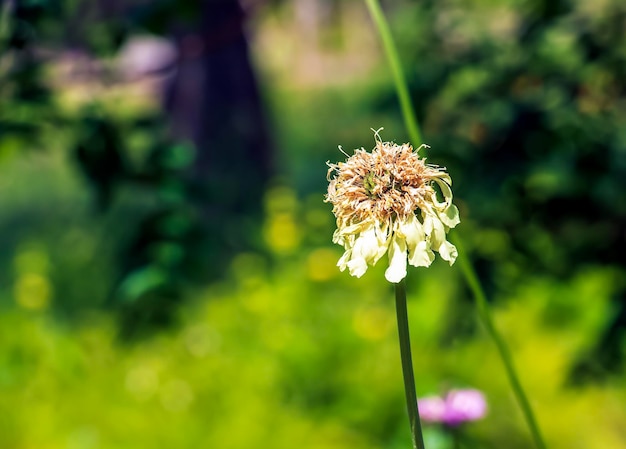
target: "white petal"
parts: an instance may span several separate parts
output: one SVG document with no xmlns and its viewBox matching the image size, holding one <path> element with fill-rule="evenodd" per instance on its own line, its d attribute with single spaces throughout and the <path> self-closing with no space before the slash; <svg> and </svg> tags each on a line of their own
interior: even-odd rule
<svg viewBox="0 0 626 449">
<path fill-rule="evenodd" d="M 376 233 L 380 243 L 382 251 L 379 257 L 382 257 L 386 251 L 393 233 L 393 229 L 389 222 L 379 223 L 376 227 Z"/>
<path fill-rule="evenodd" d="M 451 266 L 454 263 L 458 255 L 457 249 L 451 242 L 445 241 L 440 247 L 438 251 L 440 255 L 444 260 L 448 261 Z"/>
<path fill-rule="evenodd" d="M 347 250 L 346 250 L 337 263 L 337 265 L 339 268 L 342 273 L 346 268 L 347 266 L 352 253 L 351 249 Z"/>
<path fill-rule="evenodd" d="M 362 231 L 357 235 L 349 235 L 344 241 L 347 250 L 339 261 L 338 265 L 342 271 L 348 267 L 351 276 L 360 277 L 366 272 L 369 265 L 374 265 L 384 254 L 387 248 L 385 240 L 386 236 L 375 223 L 360 223 L 359 227 Z M 349 228 L 353 230 L 357 229 L 355 224 Z"/>
<path fill-rule="evenodd" d="M 412 252 L 409 253 L 409 257 L 408 261 L 410 265 L 417 267 L 426 267 L 430 266 L 433 261 L 435 257 L 434 253 L 428 246 L 427 242 L 423 241 L 418 243 Z"/>
<path fill-rule="evenodd" d="M 342 235 L 346 235 L 357 234 L 363 230 L 365 228 L 371 225 L 371 223 L 365 222 L 361 222 L 347 226 L 338 228 L 338 232 Z"/>
<path fill-rule="evenodd" d="M 460 220 L 458 208 L 455 205 L 451 204 L 443 213 L 439 213 L 438 215 L 441 221 L 449 228 L 453 228 L 460 223 Z"/>
<path fill-rule="evenodd" d="M 446 172 L 440 172 L 437 177 L 436 179 L 439 179 L 445 182 L 450 186 L 451 186 L 452 182 L 451 176 Z"/>
<path fill-rule="evenodd" d="M 400 222 L 398 229 L 401 235 L 406 238 L 406 242 L 410 252 L 412 248 L 413 248 L 420 242 L 425 240 L 425 234 L 422 225 L 414 214 L 410 214 L 404 221 Z"/>
<path fill-rule="evenodd" d="M 408 262 L 413 266 L 429 266 L 434 258 L 434 253 L 430 251 L 429 246 L 426 240 L 426 236 L 422 225 L 415 215 L 410 215 L 405 221 L 400 223 L 399 231 L 401 235 L 405 237 L 408 250 Z"/>
<path fill-rule="evenodd" d="M 357 257 L 359 258 L 354 258 L 347 262 L 347 266 L 351 275 L 360 278 L 367 270 L 368 266 L 366 260 L 363 258 Z"/>
<path fill-rule="evenodd" d="M 372 263 L 376 260 L 378 255 L 380 252 L 380 243 L 374 226 L 372 225 L 361 233 L 356 240 L 353 251 L 356 257 L 360 257 Z"/>
<path fill-rule="evenodd" d="M 451 181 L 449 175 L 444 179 L 438 178 L 434 178 L 434 180 L 439 186 L 444 197 L 444 202 L 442 203 L 436 200 L 436 195 L 434 196 L 434 200 L 435 204 L 438 208 L 447 207 L 451 204 L 453 196 L 452 191 L 450 185 Z"/>
<path fill-rule="evenodd" d="M 424 226 L 426 234 L 430 237 L 431 248 L 434 250 L 439 251 L 439 247 L 442 245 L 445 240 L 445 230 L 443 225 L 437 216 L 430 215 L 426 215 L 424 218 Z"/>
<path fill-rule="evenodd" d="M 340 234 L 339 229 L 336 229 L 333 234 L 332 241 L 334 243 L 342 245 L 344 244 L 344 240 L 342 235 Z"/>
<path fill-rule="evenodd" d="M 385 272 L 385 276 L 388 281 L 393 283 L 397 283 L 407 276 L 407 264 L 406 243 L 404 239 L 396 235 L 393 235 L 389 249 L 389 266 Z"/>
</svg>

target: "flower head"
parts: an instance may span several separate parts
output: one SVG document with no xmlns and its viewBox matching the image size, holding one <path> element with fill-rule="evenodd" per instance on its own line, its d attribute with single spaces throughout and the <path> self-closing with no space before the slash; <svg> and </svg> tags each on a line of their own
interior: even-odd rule
<svg viewBox="0 0 626 449">
<path fill-rule="evenodd" d="M 427 164 L 419 155 L 420 148 L 414 150 L 410 144 L 399 145 L 381 140 L 379 134 L 375 131 L 376 145 L 371 153 L 359 148 L 345 162 L 329 163 L 328 179 L 329 183 L 326 201 L 332 203 L 337 223 L 337 229 L 333 236 L 333 242 L 344 246 L 345 252 L 337 264 L 343 272 L 347 267 L 351 275 L 360 277 L 387 252 L 390 264 L 384 276 L 391 282 L 398 283 L 406 276 L 407 263 L 413 266 L 429 266 L 435 258 L 433 250 L 452 265 L 458 255 L 455 246 L 446 240 L 446 233 L 460 222 L 458 210 L 452 203 L 451 178 L 443 168 Z M 437 185 L 443 200 L 438 199 Z"/>
<path fill-rule="evenodd" d="M 484 396 L 480 391 L 472 389 L 463 389 L 459 390 L 452 390 L 443 398 L 436 396 L 426 397 L 418 400 L 418 404 L 420 416 L 426 422 L 442 423 L 448 426 L 456 426 L 464 422 L 474 421 L 484 417 L 487 411 L 487 404 Z"/>
</svg>

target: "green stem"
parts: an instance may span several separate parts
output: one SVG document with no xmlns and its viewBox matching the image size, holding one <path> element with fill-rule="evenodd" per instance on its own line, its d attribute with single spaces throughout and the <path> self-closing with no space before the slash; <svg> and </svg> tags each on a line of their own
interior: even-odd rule
<svg viewBox="0 0 626 449">
<path fill-rule="evenodd" d="M 413 449 L 425 449 L 424 445 L 418 407 L 412 361 L 408 320 L 407 311 L 406 288 L 404 279 L 395 285 L 396 308 L 401 359 L 406 399 L 412 438 Z"/>
<path fill-rule="evenodd" d="M 479 316 L 490 337 L 494 341 L 508 376 L 509 382 L 533 437 L 536 447 L 540 449 L 547 449 L 543 439 L 529 401 L 522 386 L 516 371 L 511 353 L 506 343 L 495 327 L 489 306 L 483 289 L 472 265 L 463 247 L 460 239 L 457 235 L 453 234 L 450 238 L 453 244 L 457 247 L 458 253 L 458 259 L 461 270 L 475 298 Z"/>
<path fill-rule="evenodd" d="M 462 448 L 460 431 L 458 428 L 454 428 L 450 430 L 450 432 L 452 439 L 453 445 L 453 449 L 460 449 Z"/>
<path fill-rule="evenodd" d="M 475 271 L 463 249 L 460 238 L 452 236 L 453 242 L 458 248 L 459 262 L 463 274 L 475 298 L 479 316 L 497 348 L 505 368 L 509 381 L 534 440 L 537 449 L 546 449 L 546 447 L 533 412 L 522 386 L 515 369 L 510 351 L 494 325 L 486 298 Z M 422 144 L 421 136 L 413 107 L 410 98 L 406 81 L 404 77 L 397 51 L 386 20 L 377 0 L 365 0 L 378 31 L 390 66 L 393 73 L 395 85 L 406 127 L 414 146 Z"/>
<path fill-rule="evenodd" d="M 0 13 L 0 44 L 4 45 L 8 39 L 11 30 L 10 21 L 10 17 L 14 9 L 15 5 L 13 0 L 7 0 L 1 8 Z"/>
<path fill-rule="evenodd" d="M 414 113 L 414 110 L 408 89 L 406 80 L 401 66 L 399 57 L 388 25 L 379 3 L 378 0 L 365 0 L 370 13 L 379 33 L 394 79 L 405 124 L 407 130 L 411 141 L 414 146 L 419 146 L 422 142 L 420 129 Z"/>
</svg>

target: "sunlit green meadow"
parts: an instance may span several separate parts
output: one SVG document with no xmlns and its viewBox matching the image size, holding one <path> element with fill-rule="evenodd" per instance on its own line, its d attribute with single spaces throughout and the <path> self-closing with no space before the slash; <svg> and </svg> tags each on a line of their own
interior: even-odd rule
<svg viewBox="0 0 626 449">
<path fill-rule="evenodd" d="M 172 323 L 130 339 L 120 332 L 119 305 L 112 299 L 122 253 L 143 213 L 156 205 L 154 192 L 124 186 L 107 212 L 96 211 L 94 196 L 66 148 L 73 131 L 45 126 L 45 148 L 21 148 L 19 140 L 0 139 L 0 449 L 140 449 L 144 448 L 399 449 L 410 448 L 392 288 L 384 279 L 384 260 L 358 280 L 336 269 L 342 248 L 330 242 L 335 225 L 330 206 L 323 202 L 328 160 L 343 160 L 338 144 L 346 151 L 373 146 L 372 130 L 382 127 L 385 140 L 407 141 L 388 71 L 363 7 L 342 5 L 342 14 L 315 40 L 288 40 L 299 28 L 281 8 L 262 10 L 251 27 L 252 56 L 260 80 L 275 148 L 276 177 L 263 194 L 263 215 L 248 236 L 257 248 L 238 252 L 225 261 L 225 276 L 185 286 Z M 536 209 L 510 206 L 529 199 L 550 210 L 544 200 L 579 189 L 594 195 L 598 221 L 605 202 L 622 211 L 619 177 L 624 137 L 617 129 L 625 103 L 610 98 L 615 81 L 608 67 L 583 63 L 569 21 L 558 22 L 529 49 L 518 47 L 512 30 L 530 6 L 486 1 L 472 2 L 471 8 L 404 5 L 391 18 L 414 94 L 424 127 L 429 162 L 447 166 L 452 177 L 462 221 L 457 230 L 484 278 L 497 326 L 510 346 L 521 379 L 550 449 L 626 449 L 626 382 L 621 364 L 607 372 L 592 356 L 618 310 L 618 299 L 625 285 L 623 268 L 600 258 L 574 259 L 580 241 L 611 235 L 605 222 L 594 228 L 577 223 L 546 230 Z M 483 390 L 489 409 L 485 419 L 459 427 L 465 449 L 524 449 L 534 447 L 494 346 L 477 318 L 474 303 L 457 266 L 437 260 L 431 268 L 408 270 L 408 307 L 418 396 L 441 394 L 454 387 Z M 119 124 L 130 145 L 129 158 L 142 161 L 153 136 L 129 125 L 131 119 L 157 107 L 155 100 L 112 89 L 95 100 Z M 526 134 L 522 161 L 508 160 L 498 141 L 518 107 L 541 111 L 552 134 Z M 611 144 L 611 171 L 596 169 L 607 177 L 581 178 L 576 142 Z M 56 102 L 68 117 L 80 118 L 84 91 L 58 89 Z M 427 449 L 450 449 L 454 443 L 447 429 L 425 423 Z M 604 38 L 599 8 L 580 6 L 573 19 L 589 12 L 589 29 Z M 564 73 L 578 75 L 584 84 L 575 100 L 567 100 Z M 579 379 L 575 371 L 587 358 L 599 376 Z M 482 60 L 473 59 L 472 45 L 496 56 Z M 526 64 L 536 73 L 507 76 Z M 15 113 L 28 121 L 29 110 Z"/>
<path fill-rule="evenodd" d="M 132 343 L 118 341 L 114 321 L 102 312 L 86 313 L 79 325 L 65 325 L 44 308 L 28 303 L 7 305 L 6 291 L 0 322 L 0 414 L 0 443 L 6 448 L 137 448 L 208 447 L 403 448 L 408 441 L 392 294 L 378 266 L 358 282 L 333 267 L 339 251 L 321 240 L 330 227 L 327 206 L 312 199 L 297 199 L 293 191 L 282 186 L 267 193 L 265 235 L 271 258 L 247 252 L 233 259 L 227 278 L 195 293 L 193 303 L 180 309 L 180 325 L 145 340 Z M 589 266 L 566 283 L 538 277 L 497 298 L 496 319 L 514 351 L 518 368 L 552 448 L 623 448 L 620 422 L 626 420 L 624 379 L 615 378 L 594 386 L 569 386 L 567 375 L 576 357 L 585 352 L 607 319 L 616 272 Z M 484 420 L 466 427 L 477 447 L 528 448 L 530 443 L 493 346 L 476 322 L 456 269 L 437 262 L 433 268 L 409 273 L 409 308 L 418 395 L 434 394 L 453 386 L 469 386 L 486 392 L 490 412 Z M 430 447 L 447 447 L 437 428 L 425 428 Z"/>
</svg>

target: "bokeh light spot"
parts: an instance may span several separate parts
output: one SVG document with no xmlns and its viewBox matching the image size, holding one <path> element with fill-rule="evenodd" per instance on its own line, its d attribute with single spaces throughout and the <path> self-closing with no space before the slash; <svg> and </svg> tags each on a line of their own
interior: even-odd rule
<svg viewBox="0 0 626 449">
<path fill-rule="evenodd" d="M 353 319 L 353 327 L 356 333 L 361 337 L 367 340 L 382 340 L 392 330 L 393 324 L 393 317 L 387 309 L 379 306 L 360 307 L 355 313 Z"/>
<path fill-rule="evenodd" d="M 184 338 L 185 344 L 187 349 L 191 355 L 197 358 L 202 358 L 217 350 L 221 344 L 221 339 L 219 334 L 207 325 L 200 324 L 191 327 L 185 331 Z"/>
<path fill-rule="evenodd" d="M 326 281 L 335 277 L 339 271 L 336 265 L 336 263 L 340 256 L 335 250 L 327 248 L 319 248 L 310 253 L 307 258 L 307 271 L 309 279 L 316 281 Z"/>
<path fill-rule="evenodd" d="M 279 253 L 289 253 L 296 249 L 300 242 L 301 236 L 293 216 L 290 214 L 282 213 L 277 215 L 269 217 L 264 230 L 264 234 L 265 240 L 272 251 Z"/>
<path fill-rule="evenodd" d="M 164 385 L 161 390 L 160 395 L 162 406 L 167 410 L 173 412 L 184 412 L 194 400 L 194 395 L 192 390 L 188 383 L 182 380 L 172 380 Z"/>
<path fill-rule="evenodd" d="M 43 251 L 33 248 L 17 252 L 14 261 L 14 265 L 16 272 L 21 273 L 30 273 L 28 272 L 44 273 L 48 272 L 50 264 L 47 254 Z"/>
<path fill-rule="evenodd" d="M 145 366 L 139 366 L 129 371 L 125 380 L 125 387 L 137 400 L 145 400 L 152 396 L 157 390 L 159 382 L 157 374 L 152 368 Z"/>
<path fill-rule="evenodd" d="M 75 430 L 71 432 L 67 440 L 66 449 L 94 449 L 100 447 L 99 440 L 99 435 L 97 430 L 91 427 L 83 427 Z"/>
<path fill-rule="evenodd" d="M 297 198 L 295 193 L 292 189 L 285 187 L 277 187 L 270 189 L 266 195 L 265 200 L 266 211 L 271 215 L 275 214 L 290 213 L 295 212 L 298 206 Z"/>
<path fill-rule="evenodd" d="M 50 304 L 52 293 L 52 287 L 48 279 L 40 274 L 32 273 L 26 273 L 26 274 L 18 276 L 13 289 L 15 300 L 20 306 L 27 309 L 36 310 L 44 309 Z"/>
</svg>

